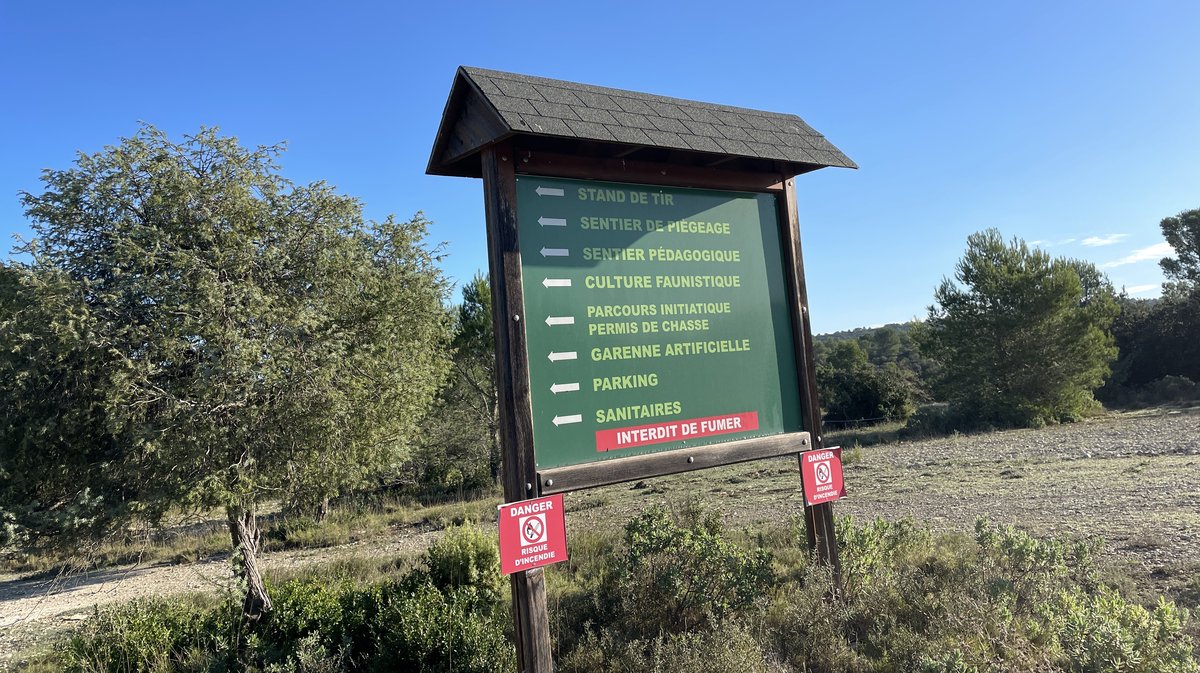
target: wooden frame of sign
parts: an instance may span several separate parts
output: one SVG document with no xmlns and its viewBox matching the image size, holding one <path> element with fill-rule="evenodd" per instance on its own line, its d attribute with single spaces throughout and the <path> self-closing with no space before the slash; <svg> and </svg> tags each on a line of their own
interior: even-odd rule
<svg viewBox="0 0 1200 673">
<path fill-rule="evenodd" d="M 778 115 L 761 120 L 745 116 L 754 112 L 523 76 L 464 68 L 459 71 L 435 144 L 429 173 L 483 177 L 496 356 L 496 370 L 505 502 L 514 502 L 539 496 L 801 452 L 821 447 L 821 423 L 794 180 L 796 174 L 826 166 L 855 166 L 798 118 Z M 518 176 L 582 179 L 641 185 L 760 193 L 774 196 L 799 397 L 802 430 L 690 447 L 539 469 L 534 451 L 534 414 L 531 393 L 518 206 Z M 582 133 L 611 134 L 618 129 L 587 122 L 563 122 L 522 112 L 530 103 L 513 97 L 522 95 L 539 104 L 537 112 L 553 111 L 569 120 L 583 114 L 549 98 L 607 106 L 615 112 L 594 111 L 597 119 L 624 120 L 614 102 L 627 109 L 635 103 L 679 118 L 680 104 L 695 105 L 691 116 L 712 115 L 713 119 L 755 127 L 784 124 L 787 129 L 814 134 L 797 143 L 820 148 L 808 151 L 803 162 L 732 156 L 721 151 L 693 152 L 639 144 L 603 143 L 582 139 Z M 511 574 L 519 670 L 539 673 L 553 671 L 543 570 L 538 569 Z M 818 559 L 839 571 L 831 503 L 804 507 L 808 544 Z M 718 127 L 698 122 L 688 129 L 717 131 Z M 689 136 L 692 146 L 702 146 L 704 138 Z M 762 144 L 758 157 L 774 150 Z M 679 135 L 661 142 L 682 143 Z"/>
<path fill-rule="evenodd" d="M 793 178 L 712 170 L 702 172 L 678 171 L 671 165 L 634 162 L 608 162 L 524 151 L 518 161 L 511 142 L 505 141 L 482 150 L 490 272 L 497 354 L 497 377 L 506 502 L 549 494 L 801 452 L 821 446 L 819 402 L 817 398 L 811 332 Z M 757 191 L 776 194 L 790 291 L 790 305 L 802 398 L 804 427 L 817 429 L 815 439 L 810 431 L 730 442 L 706 447 L 623 458 L 538 472 L 533 447 L 528 355 L 525 340 L 516 195 L 517 166 L 523 174 L 580 177 L 635 183 Z M 535 642 L 547 637 L 544 578 L 540 569 L 512 576 L 516 594 L 525 597 L 515 611 L 519 633 Z M 821 560 L 836 567 L 838 561 L 831 504 L 804 507 L 809 546 Z M 547 646 L 535 646 L 537 652 L 548 652 Z"/>
</svg>

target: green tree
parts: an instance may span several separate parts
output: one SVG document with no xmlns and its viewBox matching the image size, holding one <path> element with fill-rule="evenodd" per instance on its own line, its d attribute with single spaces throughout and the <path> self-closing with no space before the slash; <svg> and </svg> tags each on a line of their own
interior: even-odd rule
<svg viewBox="0 0 1200 673">
<path fill-rule="evenodd" d="M 1163 258 L 1159 263 L 1167 277 L 1178 283 L 1181 289 L 1200 289 L 1200 209 L 1192 209 L 1164 219 L 1160 223 L 1163 236 L 1175 251 L 1175 258 Z"/>
<path fill-rule="evenodd" d="M 871 363 L 877 366 L 882 367 L 889 363 L 896 362 L 900 356 L 902 344 L 900 334 L 895 330 L 889 327 L 880 327 L 859 338 L 860 343 L 866 352 Z"/>
<path fill-rule="evenodd" d="M 1031 250 L 1019 238 L 1006 245 L 999 232 L 992 229 L 969 236 L 966 253 L 957 266 L 955 280 L 945 279 L 935 293 L 935 305 L 930 307 L 926 329 L 921 332 L 923 351 L 939 360 L 943 366 L 939 384 L 942 393 L 964 416 L 984 424 L 1023 425 L 1071 418 L 1096 405 L 1091 392 L 1102 384 L 1117 353 L 1108 330 L 1119 309 L 1108 281 L 1090 264 L 1078 260 L 1054 259 L 1040 250 Z"/>
<path fill-rule="evenodd" d="M 453 309 L 453 367 L 435 407 L 426 421 L 420 450 L 414 462 L 419 481 L 423 488 L 435 490 L 481 488 L 499 483 L 500 457 L 497 438 L 498 422 L 490 286 L 486 276 L 478 274 L 462 288 L 463 302 Z"/>
<path fill-rule="evenodd" d="M 1161 260 L 1160 264 L 1167 278 L 1163 286 L 1163 297 L 1152 300 L 1121 299 L 1122 312 L 1113 329 L 1121 355 L 1114 369 L 1113 385 L 1106 385 L 1107 398 L 1119 403 L 1131 397 L 1140 398 L 1138 391 L 1167 377 L 1184 377 L 1193 382 L 1200 382 L 1200 209 L 1194 209 L 1163 219 L 1160 224 L 1164 237 L 1174 247 L 1175 257 Z M 1164 400 L 1151 398 L 1150 403 Z"/>
<path fill-rule="evenodd" d="M 83 347 L 79 340 L 91 323 L 80 289 L 63 273 L 54 269 L 36 270 L 12 263 L 0 265 L 0 545 L 57 542 L 97 536 L 138 509 L 153 517 L 152 503 L 139 502 L 135 496 L 137 480 L 112 466 L 121 456 L 117 433 L 110 428 L 106 411 L 108 362 L 103 349 Z M 147 493 L 159 484 L 143 483 L 139 486 Z"/>
<path fill-rule="evenodd" d="M 480 426 L 486 429 L 487 437 L 489 471 L 493 482 L 498 484 L 500 475 L 500 457 L 498 440 L 499 418 L 497 393 L 491 289 L 488 277 L 479 272 L 462 290 L 463 301 L 458 310 L 453 343 L 455 349 L 454 372 L 465 383 L 466 393 L 463 400 Z"/>
<path fill-rule="evenodd" d="M 420 215 L 408 222 L 365 222 L 361 203 L 321 183 L 295 185 L 278 174 L 279 146 L 250 150 L 208 128 L 177 143 L 150 126 L 96 154 L 80 154 L 73 168 L 44 172 L 44 193 L 22 195 L 37 238 L 21 248 L 33 261 L 5 272 L 19 288 L 0 326 L 4 447 L 0 465 L 0 502 L 10 503 L 17 533 L 27 543 L 79 533 L 94 534 L 135 516 L 155 522 L 173 508 L 222 509 L 226 515 L 237 567 L 246 589 L 244 612 L 252 620 L 271 608 L 258 568 L 259 533 L 255 510 L 264 500 L 324 499 L 403 459 L 448 368 L 446 286 L 424 241 L 427 223 Z"/>
<path fill-rule="evenodd" d="M 903 420 L 912 414 L 917 390 L 911 373 L 903 371 L 892 361 L 881 367 L 873 365 L 860 344 L 869 340 L 847 340 L 837 341 L 823 351 L 817 365 L 817 380 L 820 398 L 825 411 L 825 423 L 864 422 L 869 424 L 881 420 Z"/>
</svg>

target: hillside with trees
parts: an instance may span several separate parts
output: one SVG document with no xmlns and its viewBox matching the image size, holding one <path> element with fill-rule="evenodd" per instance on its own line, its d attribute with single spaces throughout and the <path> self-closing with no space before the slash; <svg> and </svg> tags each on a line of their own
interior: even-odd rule
<svg viewBox="0 0 1200 673">
<path fill-rule="evenodd" d="M 1095 265 L 1079 260 L 1052 257 L 1015 239 L 1006 243 L 994 229 L 973 235 L 953 279 L 946 279 L 936 291 L 927 320 L 817 335 L 814 340 L 825 422 L 833 428 L 907 419 L 925 403 L 940 404 L 915 420 L 912 430 L 922 432 L 1033 425 L 1077 419 L 1098 409 L 1098 401 L 1117 408 L 1200 399 L 1200 257 L 1200 210 L 1189 210 L 1161 221 L 1162 232 L 1177 254 L 1160 262 L 1167 278 L 1161 299 L 1136 299 L 1117 292 Z"/>
</svg>

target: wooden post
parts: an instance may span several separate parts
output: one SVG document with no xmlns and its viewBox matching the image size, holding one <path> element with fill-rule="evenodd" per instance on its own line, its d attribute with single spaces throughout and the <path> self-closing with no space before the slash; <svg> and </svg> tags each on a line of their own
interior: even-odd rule
<svg viewBox="0 0 1200 673">
<path fill-rule="evenodd" d="M 503 484 L 505 502 L 515 502 L 537 496 L 539 492 L 533 448 L 532 418 L 524 321 L 514 162 L 511 142 L 501 142 L 482 149 L 482 159 L 495 343 L 500 438 L 503 461 Z M 539 568 L 510 575 L 518 667 L 523 673 L 551 673 L 553 666 L 543 571 Z"/>
<path fill-rule="evenodd" d="M 812 449 L 823 448 L 821 413 L 816 382 L 816 374 L 810 318 L 799 231 L 797 203 L 793 177 L 785 180 L 778 204 L 787 271 L 795 295 L 793 306 L 797 308 L 793 313 L 793 325 L 796 342 L 796 360 L 800 375 L 803 424 L 811 436 Z M 840 567 L 831 502 L 805 507 L 806 529 L 809 547 L 821 562 L 831 566 L 834 577 L 834 591 L 840 584 Z"/>
</svg>

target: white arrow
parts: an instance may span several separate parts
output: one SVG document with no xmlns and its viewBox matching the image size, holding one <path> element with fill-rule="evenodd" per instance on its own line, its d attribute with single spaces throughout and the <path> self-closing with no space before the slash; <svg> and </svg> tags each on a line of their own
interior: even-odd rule
<svg viewBox="0 0 1200 673">
<path fill-rule="evenodd" d="M 566 227 L 566 220 L 562 218 L 557 218 L 539 217 L 538 222 L 543 227 L 547 226 L 562 227 Z"/>
<path fill-rule="evenodd" d="M 556 395 L 560 392 L 578 392 L 580 388 L 580 383 L 566 383 L 560 384 L 556 383 L 551 385 L 551 391 Z"/>
<path fill-rule="evenodd" d="M 569 360 L 577 360 L 577 352 L 550 352 L 548 356 L 549 360 L 555 362 Z"/>
<path fill-rule="evenodd" d="M 564 196 L 564 190 L 561 188 L 553 188 L 538 186 L 535 191 L 540 196 L 553 196 L 560 197 Z"/>
<path fill-rule="evenodd" d="M 545 322 L 548 326 L 563 325 L 572 325 L 576 322 L 573 316 L 564 316 L 562 317 L 548 316 Z"/>
<path fill-rule="evenodd" d="M 556 426 L 578 423 L 582 422 L 582 414 L 573 414 L 575 415 L 557 416 L 554 417 L 553 422 Z"/>
<path fill-rule="evenodd" d="M 543 247 L 540 252 L 543 257 L 565 257 L 569 256 L 569 250 L 564 248 L 547 248 Z"/>
<path fill-rule="evenodd" d="M 545 278 L 542 283 L 544 287 L 548 288 L 553 287 L 572 287 L 572 283 L 571 279 L 557 279 Z"/>
</svg>

